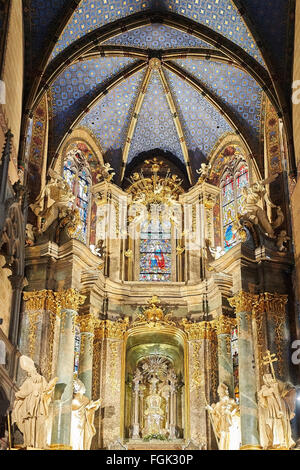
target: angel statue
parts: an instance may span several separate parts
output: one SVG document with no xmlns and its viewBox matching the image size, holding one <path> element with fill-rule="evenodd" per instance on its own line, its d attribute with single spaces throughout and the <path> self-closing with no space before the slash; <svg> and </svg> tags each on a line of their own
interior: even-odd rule
<svg viewBox="0 0 300 470">
<path fill-rule="evenodd" d="M 71 445 L 73 450 L 90 450 L 92 442 L 92 440 L 96 433 L 96 429 L 94 425 L 95 412 L 99 409 L 102 400 L 92 401 L 85 395 L 86 391 L 85 385 L 78 379 L 75 379 L 74 384 L 74 397 L 72 403 L 71 437 Z"/>
<path fill-rule="evenodd" d="M 111 182 L 116 173 L 115 172 L 113 168 L 111 167 L 110 163 L 106 163 L 101 167 L 99 169 L 99 174 L 97 175 L 97 179 L 99 182 L 102 181 Z"/>
<path fill-rule="evenodd" d="M 200 175 L 198 182 L 198 183 L 202 183 L 208 178 L 210 170 L 211 170 L 211 164 L 202 163 L 200 169 L 195 172 L 199 175 Z"/>
<path fill-rule="evenodd" d="M 258 224 L 267 235 L 271 238 L 275 238 L 274 230 L 282 225 L 284 218 L 283 212 L 280 207 L 273 204 L 268 194 L 266 186 L 273 182 L 278 178 L 278 173 L 264 180 L 256 182 L 252 186 L 243 188 L 243 195 L 245 199 L 245 210 L 244 215 L 255 224 Z M 276 209 L 277 217 L 274 222 L 270 222 L 267 213 L 259 205 L 262 199 L 267 203 L 267 207 Z"/>
<path fill-rule="evenodd" d="M 221 383 L 218 388 L 218 392 L 220 400 L 217 404 L 207 405 L 206 409 L 209 411 L 213 427 L 218 443 L 219 450 L 239 450 L 241 442 L 241 435 L 240 424 L 239 407 L 234 400 L 229 397 L 228 387 L 223 383 Z"/>
<path fill-rule="evenodd" d="M 261 445 L 266 449 L 290 449 L 294 447 L 295 443 L 292 438 L 291 433 L 291 426 L 290 422 L 295 415 L 296 391 L 295 387 L 291 384 L 278 381 L 272 374 L 268 373 L 263 376 L 263 380 L 264 384 L 258 394 L 259 425 Z"/>
<path fill-rule="evenodd" d="M 27 377 L 20 389 L 15 396 L 12 415 L 12 423 L 16 423 L 23 436 L 25 448 L 47 449 L 47 423 L 49 416 L 49 408 L 51 397 L 58 379 L 57 377 L 48 383 L 42 375 L 38 374 L 32 359 L 23 355 L 20 359 L 20 367 L 27 372 Z"/>
<path fill-rule="evenodd" d="M 44 233 L 51 226 L 54 221 L 65 217 L 71 209 L 71 206 L 75 199 L 75 197 L 68 184 L 60 175 L 51 169 L 49 171 L 50 180 L 40 194 L 34 204 L 31 204 L 30 207 L 36 216 L 42 218 L 42 225 L 39 233 Z"/>
</svg>

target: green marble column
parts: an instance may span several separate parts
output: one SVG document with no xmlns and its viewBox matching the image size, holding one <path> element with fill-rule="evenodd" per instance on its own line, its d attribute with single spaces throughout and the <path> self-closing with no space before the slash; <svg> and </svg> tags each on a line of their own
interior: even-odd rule
<svg viewBox="0 0 300 470">
<path fill-rule="evenodd" d="M 223 383 L 228 386 L 229 393 L 231 398 L 234 398 L 234 387 L 233 368 L 233 364 L 231 352 L 231 332 L 236 320 L 221 314 L 219 318 L 215 321 L 216 331 L 218 339 L 218 360 L 219 382 L 220 384 Z"/>
<path fill-rule="evenodd" d="M 59 450 L 65 450 L 70 449 L 71 419 L 73 391 L 74 360 L 75 338 L 75 323 L 79 305 L 83 303 L 85 298 L 73 289 L 66 291 L 57 293 L 57 301 L 60 311 L 60 315 L 61 319 L 58 356 L 57 360 L 56 375 L 58 379 L 54 394 L 51 448 Z"/>
<path fill-rule="evenodd" d="M 261 449 L 258 430 L 258 413 L 256 397 L 257 388 L 256 383 L 256 377 L 254 365 L 254 350 L 252 334 L 252 310 L 257 296 L 245 292 L 241 292 L 229 300 L 230 304 L 235 307 L 239 332 L 238 342 L 239 354 L 239 383 L 240 405 L 242 442 L 241 449 L 248 450 Z"/>
<path fill-rule="evenodd" d="M 93 358 L 94 336 L 94 330 L 97 320 L 92 315 L 88 314 L 89 315 L 79 316 L 78 322 L 80 326 L 81 334 L 81 345 L 79 363 L 79 373 L 78 377 L 83 383 L 85 385 L 86 391 L 85 395 L 90 399 L 92 399 L 92 380 Z"/>
</svg>

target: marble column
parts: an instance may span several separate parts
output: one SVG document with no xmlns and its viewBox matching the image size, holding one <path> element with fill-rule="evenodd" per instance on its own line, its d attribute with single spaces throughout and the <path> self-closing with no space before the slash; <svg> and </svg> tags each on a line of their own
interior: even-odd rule
<svg viewBox="0 0 300 470">
<path fill-rule="evenodd" d="M 59 347 L 56 372 L 58 379 L 54 394 L 51 448 L 58 450 L 71 450 L 70 443 L 73 388 L 75 336 L 75 323 L 79 305 L 84 303 L 85 297 L 81 296 L 74 288 L 67 291 L 61 291 L 56 294 L 57 301 L 60 311 L 61 322 L 60 327 Z"/>
<path fill-rule="evenodd" d="M 220 315 L 215 322 L 216 331 L 218 340 L 218 362 L 219 380 L 219 384 L 224 383 L 228 388 L 231 399 L 234 397 L 234 389 L 233 366 L 233 362 L 231 352 L 231 332 L 236 320 L 224 315 Z"/>
<path fill-rule="evenodd" d="M 135 379 L 133 381 L 133 396 L 134 400 L 133 411 L 133 431 L 132 438 L 135 439 L 139 439 L 140 435 L 140 431 L 139 412 L 139 398 L 140 384 L 139 380 Z"/>
<path fill-rule="evenodd" d="M 78 377 L 85 386 L 86 390 L 85 395 L 90 399 L 92 399 L 93 361 L 94 337 L 94 331 L 97 324 L 97 319 L 93 315 L 89 314 L 78 317 L 78 323 L 80 327 L 81 333 L 81 345 L 79 361 L 79 372 Z"/>
<path fill-rule="evenodd" d="M 257 300 L 257 296 L 246 292 L 242 291 L 229 300 L 230 305 L 235 308 L 238 326 L 239 371 L 239 388 L 240 400 L 241 430 L 242 442 L 241 449 L 247 450 L 261 449 L 258 430 L 258 413 L 256 397 L 257 388 L 256 381 L 256 377 L 254 361 L 254 349 L 252 331 L 252 311 Z"/>
<path fill-rule="evenodd" d="M 175 405 L 175 396 L 176 388 L 175 383 L 172 382 L 171 384 L 170 403 L 170 420 L 169 431 L 170 433 L 169 438 L 171 439 L 175 439 L 176 437 L 176 424 Z"/>
</svg>

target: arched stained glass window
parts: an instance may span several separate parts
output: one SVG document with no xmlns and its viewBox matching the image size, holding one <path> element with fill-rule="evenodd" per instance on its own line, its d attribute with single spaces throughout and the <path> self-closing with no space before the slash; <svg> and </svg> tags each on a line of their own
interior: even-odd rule
<svg viewBox="0 0 300 470">
<path fill-rule="evenodd" d="M 222 198 L 223 220 L 224 246 L 226 252 L 238 242 L 235 234 L 233 231 L 233 224 L 238 214 L 243 213 L 245 201 L 243 194 L 243 188 L 249 185 L 249 175 L 248 168 L 245 162 L 241 162 L 237 165 L 231 165 L 231 168 L 226 170 L 223 175 L 222 182 Z"/>
<path fill-rule="evenodd" d="M 76 197 L 74 206 L 78 208 L 82 224 L 79 225 L 74 235 L 75 238 L 85 243 L 87 242 L 88 226 L 89 206 L 91 191 L 91 174 L 89 166 L 85 158 L 79 150 L 77 151 L 71 151 L 68 155 L 64 163 L 63 175 Z"/>
<path fill-rule="evenodd" d="M 236 239 L 235 235 L 232 230 L 232 226 L 236 216 L 235 204 L 234 181 L 233 177 L 230 175 L 226 175 L 222 192 L 223 202 L 223 218 L 224 236 L 225 250 L 229 249 L 236 243 Z"/>
<path fill-rule="evenodd" d="M 171 244 L 171 223 L 162 223 L 153 221 L 144 223 L 141 228 L 140 249 L 140 281 L 149 281 L 166 282 L 171 281 L 172 247 Z"/>
</svg>

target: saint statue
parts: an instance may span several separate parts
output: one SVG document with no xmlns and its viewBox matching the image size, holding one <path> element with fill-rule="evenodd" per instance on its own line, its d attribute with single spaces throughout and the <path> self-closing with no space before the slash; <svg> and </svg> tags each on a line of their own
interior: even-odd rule
<svg viewBox="0 0 300 470">
<path fill-rule="evenodd" d="M 37 199 L 35 203 L 30 206 L 35 215 L 42 218 L 43 222 L 41 228 L 41 233 L 44 233 L 52 224 L 56 220 L 65 217 L 72 209 L 70 205 L 74 202 L 75 198 L 67 182 L 57 173 L 52 170 L 49 170 L 50 181 L 46 185 Z"/>
<path fill-rule="evenodd" d="M 20 359 L 20 365 L 23 370 L 27 372 L 27 378 L 15 396 L 15 401 L 13 406 L 12 419 L 12 423 L 16 423 L 23 435 L 24 443 L 24 447 L 29 448 L 46 449 L 47 445 L 47 421 L 49 417 L 49 408 L 51 397 L 58 379 L 56 378 L 48 383 L 36 370 L 34 363 L 29 357 L 23 356 Z"/>
<path fill-rule="evenodd" d="M 210 413 L 214 431 L 218 440 L 218 444 L 219 450 L 239 450 L 241 442 L 239 407 L 234 400 L 229 397 L 228 387 L 223 383 L 218 386 L 218 393 L 220 400 L 218 403 L 211 406 L 207 406 L 207 408 Z"/>
<path fill-rule="evenodd" d="M 266 186 L 275 181 L 279 174 L 276 174 L 266 179 L 255 183 L 249 187 L 244 187 L 242 190 L 245 201 L 245 214 L 254 224 L 258 224 L 267 235 L 271 238 L 275 238 L 274 230 L 282 225 L 284 220 L 284 216 L 280 207 L 273 204 L 268 194 Z M 275 221 L 271 223 L 265 210 L 260 207 L 260 204 L 263 199 L 269 208 L 276 209 L 277 217 Z"/>
<path fill-rule="evenodd" d="M 294 411 L 296 394 L 295 387 L 288 383 L 279 382 L 270 374 L 265 374 L 263 377 L 264 384 L 258 394 L 258 398 L 260 433 L 261 444 L 264 449 L 273 448 L 278 448 L 289 449 L 296 445 L 291 436 L 291 427 L 290 422 L 295 415 Z"/>
<path fill-rule="evenodd" d="M 92 401 L 84 395 L 86 391 L 84 384 L 77 378 L 74 383 L 74 397 L 72 403 L 71 437 L 71 445 L 73 450 L 90 450 L 92 442 L 92 440 L 96 433 L 96 429 L 94 425 L 95 412 L 99 409 L 101 403 L 100 399 L 96 401 Z"/>
<path fill-rule="evenodd" d="M 155 377 L 153 376 L 150 381 L 151 392 L 150 393 L 146 400 L 146 409 L 144 414 L 145 420 L 145 427 L 143 433 L 144 436 L 153 435 L 158 435 L 163 433 L 163 428 L 162 424 L 164 417 L 164 412 L 162 409 L 162 398 L 157 392 L 157 383 L 160 381 Z"/>
</svg>

